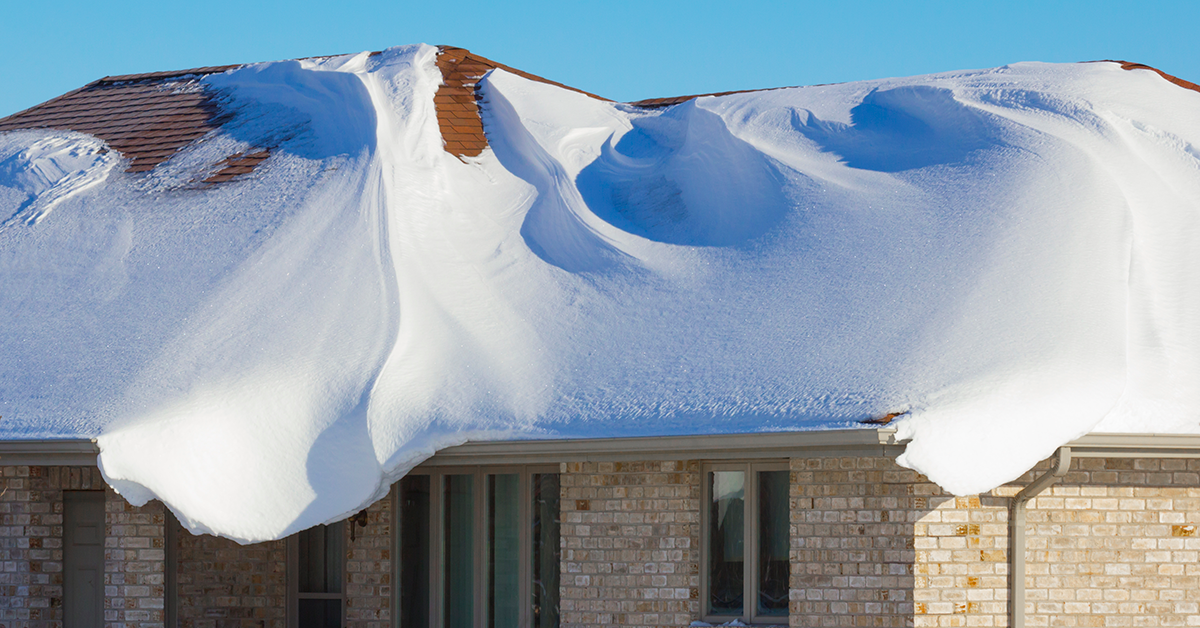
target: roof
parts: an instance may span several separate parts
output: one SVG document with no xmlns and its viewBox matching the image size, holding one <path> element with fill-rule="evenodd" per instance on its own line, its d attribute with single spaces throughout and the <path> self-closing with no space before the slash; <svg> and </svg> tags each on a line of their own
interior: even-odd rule
<svg viewBox="0 0 1200 628">
<path fill-rule="evenodd" d="M 187 70 L 108 76 L 34 107 L 0 119 L 0 131 L 42 128 L 71 130 L 96 136 L 129 159 L 128 172 L 148 172 L 183 148 L 220 127 L 229 117 L 222 111 L 218 93 L 201 81 L 204 76 L 246 67 L 242 64 L 195 68 Z M 479 156 L 488 144 L 478 109 L 477 81 L 489 71 L 497 68 L 533 80 L 575 91 L 602 100 L 607 99 L 496 62 L 459 47 L 439 46 L 437 65 L 444 78 L 435 96 L 435 109 L 446 152 L 463 157 Z M 271 145 L 227 157 L 204 183 L 221 183 L 249 173 L 270 156 Z M 628 104 L 645 108 L 664 108 L 706 96 L 718 96 L 764 90 L 741 90 L 639 100 Z M 1111 60 L 1127 70 L 1151 70 L 1180 87 L 1200 92 L 1199 86 L 1143 64 Z"/>
</svg>

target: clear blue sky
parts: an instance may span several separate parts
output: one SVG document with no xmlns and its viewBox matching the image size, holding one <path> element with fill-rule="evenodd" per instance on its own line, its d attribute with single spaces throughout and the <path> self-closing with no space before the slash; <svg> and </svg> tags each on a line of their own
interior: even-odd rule
<svg viewBox="0 0 1200 628">
<path fill-rule="evenodd" d="M 776 86 L 837 82 L 996 66 L 1026 60 L 1062 62 L 1114 58 L 1143 62 L 1200 83 L 1200 1 L 1142 2 L 1077 1 L 1001 2 L 891 0 L 846 2 L 661 0 L 482 2 L 261 0 L 178 2 L 168 0 L 11 2 L 0 9 L 0 116 L 11 114 L 107 75 L 281 59 L 366 50 L 419 42 L 460 46 L 509 65 L 618 100 Z"/>
</svg>

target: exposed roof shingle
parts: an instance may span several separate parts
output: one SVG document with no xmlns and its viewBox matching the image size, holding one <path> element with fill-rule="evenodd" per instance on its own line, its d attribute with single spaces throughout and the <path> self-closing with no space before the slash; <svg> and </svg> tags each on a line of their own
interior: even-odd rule
<svg viewBox="0 0 1200 628">
<path fill-rule="evenodd" d="M 443 84 L 435 94 L 435 104 L 439 125 L 445 144 L 446 151 L 452 154 L 471 157 L 479 155 L 488 145 L 478 110 L 476 89 L 479 79 L 491 69 L 501 69 L 528 79 L 575 91 L 600 100 L 608 100 L 601 97 L 500 64 L 461 48 L 440 46 L 437 64 L 443 75 Z"/>
<path fill-rule="evenodd" d="M 130 160 L 130 172 L 148 172 L 183 147 L 218 127 L 223 120 L 213 92 L 204 88 L 196 79 L 201 75 L 223 71 L 237 65 L 184 71 L 106 77 L 42 104 L 0 120 L 0 131 L 37 128 L 65 129 L 90 134 L 106 141 L 110 147 L 121 152 Z"/>
</svg>

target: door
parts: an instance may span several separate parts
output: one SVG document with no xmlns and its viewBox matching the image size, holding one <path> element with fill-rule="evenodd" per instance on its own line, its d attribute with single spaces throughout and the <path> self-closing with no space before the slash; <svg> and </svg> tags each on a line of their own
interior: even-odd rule
<svg viewBox="0 0 1200 628">
<path fill-rule="evenodd" d="M 71 628 L 103 628 L 103 595 L 104 539 L 105 533 L 104 508 L 105 496 L 102 491 L 64 491 L 63 555 L 64 559 L 64 626 Z"/>
</svg>

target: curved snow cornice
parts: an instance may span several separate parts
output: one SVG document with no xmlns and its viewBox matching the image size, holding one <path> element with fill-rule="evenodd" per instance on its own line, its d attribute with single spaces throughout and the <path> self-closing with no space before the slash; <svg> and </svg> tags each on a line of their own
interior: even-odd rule
<svg viewBox="0 0 1200 628">
<path fill-rule="evenodd" d="M 158 75 L 113 77 L 14 117 L 41 128 L 0 132 L 0 412 L 5 439 L 96 437 L 105 478 L 133 502 L 161 497 L 189 527 L 246 541 L 277 537 L 357 510 L 433 453 L 468 441 L 744 434 L 854 428 L 864 419 L 889 415 L 905 450 L 897 458 L 957 494 L 980 492 L 1016 477 L 1059 446 L 1091 431 L 1196 433 L 1200 403 L 1200 282 L 1189 255 L 1199 233 L 1200 96 L 1147 71 L 1124 72 L 1119 64 L 1027 64 L 926 76 L 628 104 L 614 103 L 506 69 L 458 49 L 412 46 L 388 51 Z"/>
</svg>

